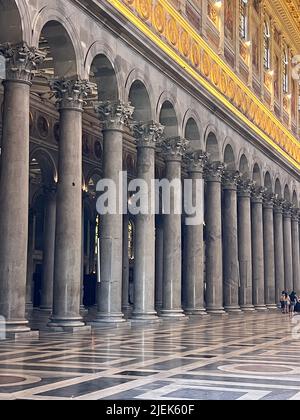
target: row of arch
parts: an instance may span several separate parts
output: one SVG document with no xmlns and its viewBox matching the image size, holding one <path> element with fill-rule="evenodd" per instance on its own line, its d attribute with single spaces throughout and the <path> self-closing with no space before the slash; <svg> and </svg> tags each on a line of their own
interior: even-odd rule
<svg viewBox="0 0 300 420">
<path fill-rule="evenodd" d="M 280 175 L 271 174 L 270 170 L 263 169 L 263 165 L 258 162 L 250 162 L 246 153 L 242 150 L 237 153 L 235 143 L 228 138 L 223 139 L 215 126 L 211 125 L 203 127 L 199 124 L 200 118 L 196 110 L 189 110 L 182 112 L 176 97 L 168 92 L 162 92 L 158 98 L 155 97 L 151 84 L 139 70 L 131 70 L 127 76 L 123 76 L 121 57 L 116 56 L 110 47 L 102 42 L 95 41 L 92 45 L 83 47 L 73 23 L 63 13 L 61 2 L 57 2 L 57 8 L 46 6 L 39 11 L 31 23 L 29 11 L 24 0 L 5 0 L 0 3 L 0 42 L 19 42 L 24 40 L 30 45 L 36 46 L 47 51 L 47 59 L 41 69 L 45 84 L 49 77 L 77 77 L 88 78 L 97 84 L 99 100 L 118 100 L 129 101 L 136 108 L 133 117 L 135 121 L 145 121 L 156 120 L 165 126 L 165 137 L 172 137 L 181 136 L 191 141 L 192 147 L 199 148 L 207 151 L 212 161 L 224 161 L 229 169 L 238 170 L 246 177 L 253 179 L 259 186 L 263 185 L 270 191 L 298 206 L 299 201 L 296 186 L 292 187 L 287 181 L 282 182 Z M 53 161 L 52 162 L 53 178 L 57 172 Z M 52 161 L 48 156 L 48 163 Z M 85 183 L 90 183 L 88 178 Z"/>
</svg>

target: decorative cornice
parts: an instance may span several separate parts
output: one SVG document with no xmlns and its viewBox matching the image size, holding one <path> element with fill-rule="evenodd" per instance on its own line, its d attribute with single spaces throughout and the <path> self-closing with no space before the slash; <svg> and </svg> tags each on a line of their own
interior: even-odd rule
<svg viewBox="0 0 300 420">
<path fill-rule="evenodd" d="M 100 102 L 96 105 L 95 110 L 99 117 L 100 121 L 103 125 L 103 130 L 122 130 L 129 125 L 133 115 L 134 109 L 129 103 L 125 104 L 120 101 L 103 101 L 105 102 Z"/>
<path fill-rule="evenodd" d="M 72 109 L 82 111 L 87 99 L 93 88 L 92 84 L 86 80 L 69 80 L 61 79 L 59 80 L 54 80 L 50 81 L 50 86 L 55 95 L 57 101 L 57 105 L 59 109 Z"/>
<path fill-rule="evenodd" d="M 151 122 L 134 124 L 133 129 L 136 142 L 138 148 L 155 148 L 162 136 L 164 132 L 164 126 L 160 124 L 153 121 L 149 121 Z"/>
<path fill-rule="evenodd" d="M 106 0 L 113 6 L 158 46 L 181 67 L 234 114 L 295 167 L 300 171 L 300 146 L 298 141 L 292 134 L 243 82 L 220 57 L 216 54 L 196 31 L 170 4 L 167 0 Z"/>
<path fill-rule="evenodd" d="M 187 167 L 187 170 L 189 174 L 198 173 L 203 174 L 205 165 L 207 164 L 208 160 L 208 158 L 207 153 L 201 150 L 197 150 L 199 151 L 188 151 L 185 156 L 184 159 L 185 163 Z"/>
<path fill-rule="evenodd" d="M 45 60 L 46 54 L 38 49 L 33 47 L 29 47 L 25 42 L 19 44 L 13 45 L 8 43 L 4 44 L 0 44 L 0 54 L 3 55 L 6 61 L 6 80 L 13 81 L 19 81 L 31 84 L 31 82 L 38 65 L 39 65 Z"/>
<path fill-rule="evenodd" d="M 181 162 L 184 155 L 189 145 L 189 141 L 183 138 L 179 137 L 171 137 L 173 138 L 168 138 L 163 140 L 160 145 L 161 151 L 162 154 L 166 162 L 175 161 Z"/>
</svg>

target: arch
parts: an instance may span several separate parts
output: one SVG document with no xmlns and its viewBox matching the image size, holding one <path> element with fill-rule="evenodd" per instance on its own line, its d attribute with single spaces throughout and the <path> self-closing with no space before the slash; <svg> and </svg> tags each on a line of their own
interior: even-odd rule
<svg viewBox="0 0 300 420">
<path fill-rule="evenodd" d="M 239 166 L 239 170 L 243 177 L 248 178 L 250 178 L 250 172 L 249 163 L 247 158 L 245 154 L 242 154 L 241 158 L 240 159 Z"/>
<path fill-rule="evenodd" d="M 236 169 L 235 157 L 233 149 L 231 145 L 229 144 L 227 144 L 224 151 L 224 162 L 226 165 L 226 169 L 230 171 L 235 171 Z"/>
<path fill-rule="evenodd" d="M 160 122 L 162 125 L 161 118 L 162 114 L 167 115 L 166 109 L 164 109 L 167 105 L 170 109 L 170 114 L 172 111 L 174 121 L 174 125 L 172 125 L 173 129 L 176 133 L 175 136 L 183 136 L 182 127 L 182 113 L 177 101 L 176 97 L 167 91 L 163 91 L 160 95 L 158 101 L 156 105 L 155 114 L 156 115 L 155 120 Z M 175 127 L 175 116 L 177 122 Z M 170 136 L 174 138 L 174 135 Z M 166 138 L 168 136 L 165 134 Z"/>
<path fill-rule="evenodd" d="M 273 189 L 271 177 L 270 173 L 267 171 L 264 178 L 264 187 L 266 188 L 268 193 L 271 194 L 273 191 Z"/>
<path fill-rule="evenodd" d="M 279 197 L 277 198 L 282 198 L 282 188 L 281 183 L 278 177 L 275 182 L 275 194 Z"/>
<path fill-rule="evenodd" d="M 291 196 L 289 187 L 286 183 L 284 190 L 284 199 L 289 202 L 291 201 Z"/>
<path fill-rule="evenodd" d="M 262 176 L 260 168 L 258 164 L 259 163 L 255 163 L 253 169 L 253 180 L 257 186 L 262 186 Z"/>
<path fill-rule="evenodd" d="M 119 88 L 115 70 L 113 64 L 106 55 L 102 54 L 98 54 L 93 60 L 90 67 L 90 72 L 89 79 L 97 85 L 98 91 L 98 96 L 99 100 L 104 101 L 117 101 L 119 98 Z"/>
<path fill-rule="evenodd" d="M 210 132 L 207 137 L 206 140 L 206 151 L 210 160 L 210 161 L 214 162 L 215 161 L 219 161 L 220 159 L 220 152 L 217 138 L 214 132 Z"/>
<path fill-rule="evenodd" d="M 83 69 L 83 52 L 81 43 L 76 30 L 71 20 L 65 15 L 59 3 L 56 9 L 45 6 L 36 17 L 33 27 L 33 45 L 40 48 L 41 50 L 45 49 L 48 53 L 47 58 L 41 68 L 47 76 L 59 78 L 75 78 L 84 76 Z"/>
<path fill-rule="evenodd" d="M 175 109 L 173 105 L 170 101 L 166 100 L 162 105 L 160 113 L 159 121 L 165 128 L 164 133 L 166 138 L 175 137 L 179 136 L 179 130 L 177 114 L 176 115 Z"/>
<path fill-rule="evenodd" d="M 201 148 L 201 136 L 200 131 L 198 125 L 196 121 L 193 117 L 190 117 L 187 121 L 185 125 L 184 132 L 184 137 L 192 143 L 190 144 L 196 143 L 196 141 Z"/>
<path fill-rule="evenodd" d="M 156 96 L 154 92 L 154 87 L 152 83 L 150 81 L 145 75 L 145 73 L 137 68 L 132 69 L 126 77 L 126 81 L 124 85 L 125 87 L 125 97 L 124 95 L 125 100 L 128 100 L 133 84 L 137 81 L 141 82 L 144 86 L 148 95 L 151 107 L 151 115 L 150 120 L 154 120 L 156 121 L 157 116 L 155 110 L 156 100 Z"/>
<path fill-rule="evenodd" d="M 41 172 L 40 177 L 41 175 L 41 182 L 45 185 L 51 185 L 57 181 L 58 177 L 57 169 L 56 164 L 52 156 L 45 150 L 41 148 L 36 148 L 31 152 L 30 157 L 30 163 L 32 166 L 32 168 L 37 165 L 39 166 Z"/>
<path fill-rule="evenodd" d="M 146 122 L 154 119 L 153 118 L 152 109 L 150 99 L 147 89 L 143 82 L 139 80 L 135 80 L 132 84 L 129 91 L 129 101 L 134 108 L 133 119 L 138 122 Z"/>
<path fill-rule="evenodd" d="M 293 204 L 297 209 L 298 205 L 298 199 L 296 190 L 293 191 L 292 202 Z"/>
<path fill-rule="evenodd" d="M 0 44 L 10 42 L 8 43 L 14 44 L 19 43 L 23 41 L 31 45 L 30 17 L 27 2 L 22 1 L 18 0 L 2 0 L 0 3 Z"/>
</svg>

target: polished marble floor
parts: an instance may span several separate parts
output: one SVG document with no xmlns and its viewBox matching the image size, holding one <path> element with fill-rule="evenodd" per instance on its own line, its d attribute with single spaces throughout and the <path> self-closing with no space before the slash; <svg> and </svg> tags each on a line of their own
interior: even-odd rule
<svg viewBox="0 0 300 420">
<path fill-rule="evenodd" d="M 153 324 L 146 327 L 137 326 L 115 330 L 99 330 L 91 335 L 85 334 L 70 335 L 61 333 L 50 333 L 42 332 L 39 340 L 33 341 L 26 339 L 17 342 L 9 341 L 0 341 L 0 399 L 18 399 L 37 400 L 41 399 L 110 400 L 201 400 L 205 399 L 214 400 L 300 400 L 300 316 L 295 316 L 293 322 L 288 316 L 275 312 L 270 312 L 265 314 L 257 313 L 240 316 L 208 317 L 198 320 Z"/>
</svg>

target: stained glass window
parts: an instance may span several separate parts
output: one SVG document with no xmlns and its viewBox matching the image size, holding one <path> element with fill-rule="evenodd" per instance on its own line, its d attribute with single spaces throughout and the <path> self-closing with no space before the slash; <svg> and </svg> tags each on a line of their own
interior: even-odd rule
<svg viewBox="0 0 300 420">
<path fill-rule="evenodd" d="M 264 68 L 269 71 L 271 63 L 270 62 L 271 57 L 270 54 L 270 39 L 271 41 L 270 29 L 269 25 L 265 20 L 264 27 Z"/>
<path fill-rule="evenodd" d="M 247 38 L 248 26 L 248 0 L 241 0 L 239 1 L 240 7 L 240 35 L 241 39 L 245 39 Z"/>
</svg>

